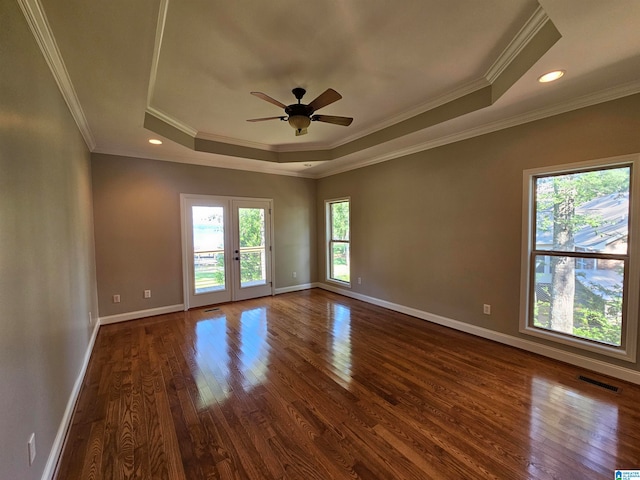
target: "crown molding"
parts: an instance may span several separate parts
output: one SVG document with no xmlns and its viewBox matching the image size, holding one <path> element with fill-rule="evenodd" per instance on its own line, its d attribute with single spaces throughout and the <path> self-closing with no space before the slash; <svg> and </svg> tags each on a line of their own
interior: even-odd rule
<svg viewBox="0 0 640 480">
<path fill-rule="evenodd" d="M 178 155 L 174 153 L 163 154 L 161 153 L 151 155 L 147 152 L 134 150 L 115 145 L 97 148 L 91 153 L 136 158 L 204 166 L 215 168 L 238 170 L 251 172 L 305 178 L 316 178 L 316 176 L 300 171 L 281 170 L 273 167 L 276 163 L 253 160 L 254 165 L 245 165 L 239 164 L 236 157 L 213 156 L 209 155 L 210 158 L 203 158 L 199 155 Z"/>
<path fill-rule="evenodd" d="M 355 135 L 349 136 L 335 143 L 328 146 L 327 148 L 332 149 L 336 148 L 402 122 L 446 104 L 490 85 L 484 76 L 464 84 L 459 87 L 439 96 L 432 100 L 421 103 L 411 109 L 382 121 Z M 281 151 L 294 151 L 301 150 L 294 147 L 290 149 L 284 149 Z"/>
<path fill-rule="evenodd" d="M 640 93 L 640 81 L 635 81 L 587 95 L 549 107 L 543 108 L 482 125 L 449 135 L 443 136 L 405 148 L 340 167 L 319 174 L 314 178 L 323 178 L 398 158 L 476 137 L 561 114 Z"/>
<path fill-rule="evenodd" d="M 39 0 L 18 0 L 19 5 L 25 17 L 33 35 L 51 71 L 61 93 L 74 119 L 89 150 L 94 151 L 96 143 L 84 113 L 56 42 L 41 4 Z"/>
<path fill-rule="evenodd" d="M 161 0 L 160 3 L 154 43 L 154 48 L 152 58 L 152 64 L 150 74 L 147 96 L 147 105 L 148 109 L 151 108 L 151 102 L 155 89 L 160 54 L 162 46 L 164 30 L 166 22 L 169 0 Z"/>
<path fill-rule="evenodd" d="M 146 107 L 146 112 L 152 115 L 173 127 L 186 134 L 194 138 L 198 135 L 198 131 L 190 126 L 180 121 L 166 113 L 155 108 L 150 106 Z"/>
<path fill-rule="evenodd" d="M 535 36 L 545 25 L 550 19 L 539 4 L 536 10 L 519 31 L 502 53 L 488 70 L 484 77 L 492 85 L 500 75 L 530 42 Z"/>
</svg>

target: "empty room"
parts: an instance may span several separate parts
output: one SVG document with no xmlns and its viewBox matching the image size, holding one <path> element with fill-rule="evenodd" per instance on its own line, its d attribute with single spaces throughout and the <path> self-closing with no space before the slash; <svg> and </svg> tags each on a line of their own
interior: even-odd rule
<svg viewBox="0 0 640 480">
<path fill-rule="evenodd" d="M 633 0 L 408 0 L 187 2 L 175 0 L 0 0 L 0 480 L 195 479 L 640 479 L 640 31 L 640 2 Z"/>
</svg>

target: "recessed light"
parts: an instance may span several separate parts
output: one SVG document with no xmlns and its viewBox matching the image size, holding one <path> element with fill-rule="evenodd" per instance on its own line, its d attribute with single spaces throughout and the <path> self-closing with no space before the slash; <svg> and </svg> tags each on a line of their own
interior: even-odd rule
<svg viewBox="0 0 640 480">
<path fill-rule="evenodd" d="M 538 82 L 542 83 L 546 83 L 554 81 L 560 78 L 565 74 L 565 70 L 554 70 L 543 75 L 538 78 Z"/>
<path fill-rule="evenodd" d="M 163 142 L 161 140 L 152 138 L 153 139 L 149 139 L 149 143 L 155 145 L 161 145 Z"/>
</svg>

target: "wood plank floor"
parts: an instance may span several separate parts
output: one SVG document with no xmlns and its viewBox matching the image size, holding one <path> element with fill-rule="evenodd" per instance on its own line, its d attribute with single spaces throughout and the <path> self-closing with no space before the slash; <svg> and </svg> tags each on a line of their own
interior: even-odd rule
<svg viewBox="0 0 640 480">
<path fill-rule="evenodd" d="M 101 327 L 56 477 L 60 480 L 81 479 L 367 479 L 614 479 L 614 470 L 640 468 L 640 388 L 544 358 L 318 289 L 223 305 L 213 311 L 203 309 Z M 623 388 L 618 394 L 576 379 L 581 373 Z"/>
</svg>

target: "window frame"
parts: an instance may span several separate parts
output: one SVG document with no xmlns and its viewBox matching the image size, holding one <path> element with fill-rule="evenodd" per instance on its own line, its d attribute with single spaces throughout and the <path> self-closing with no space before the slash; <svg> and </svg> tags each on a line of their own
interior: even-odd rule
<svg viewBox="0 0 640 480">
<path fill-rule="evenodd" d="M 326 261 L 325 278 L 327 282 L 335 283 L 342 286 L 350 288 L 351 286 L 351 236 L 351 197 L 341 197 L 339 198 L 325 200 L 325 214 L 326 236 Z M 336 203 L 342 203 L 346 201 L 349 205 L 349 214 L 348 218 L 349 224 L 349 234 L 347 240 L 339 240 L 333 239 L 333 219 L 331 206 Z M 332 257 L 333 247 L 334 243 L 339 243 L 348 245 L 348 252 L 349 282 L 332 277 L 333 271 Z"/>
<path fill-rule="evenodd" d="M 522 233 L 520 307 L 519 332 L 524 334 L 630 362 L 636 362 L 638 334 L 638 313 L 640 290 L 640 155 L 628 155 L 577 163 L 523 170 Z M 537 251 L 535 247 L 535 211 L 536 207 L 535 186 L 536 177 L 605 169 L 630 166 L 628 249 L 628 269 L 623 280 L 623 316 L 620 347 L 533 326 L 532 302 L 535 274 L 534 256 Z M 569 256 L 590 257 L 582 252 L 565 252 Z"/>
</svg>

